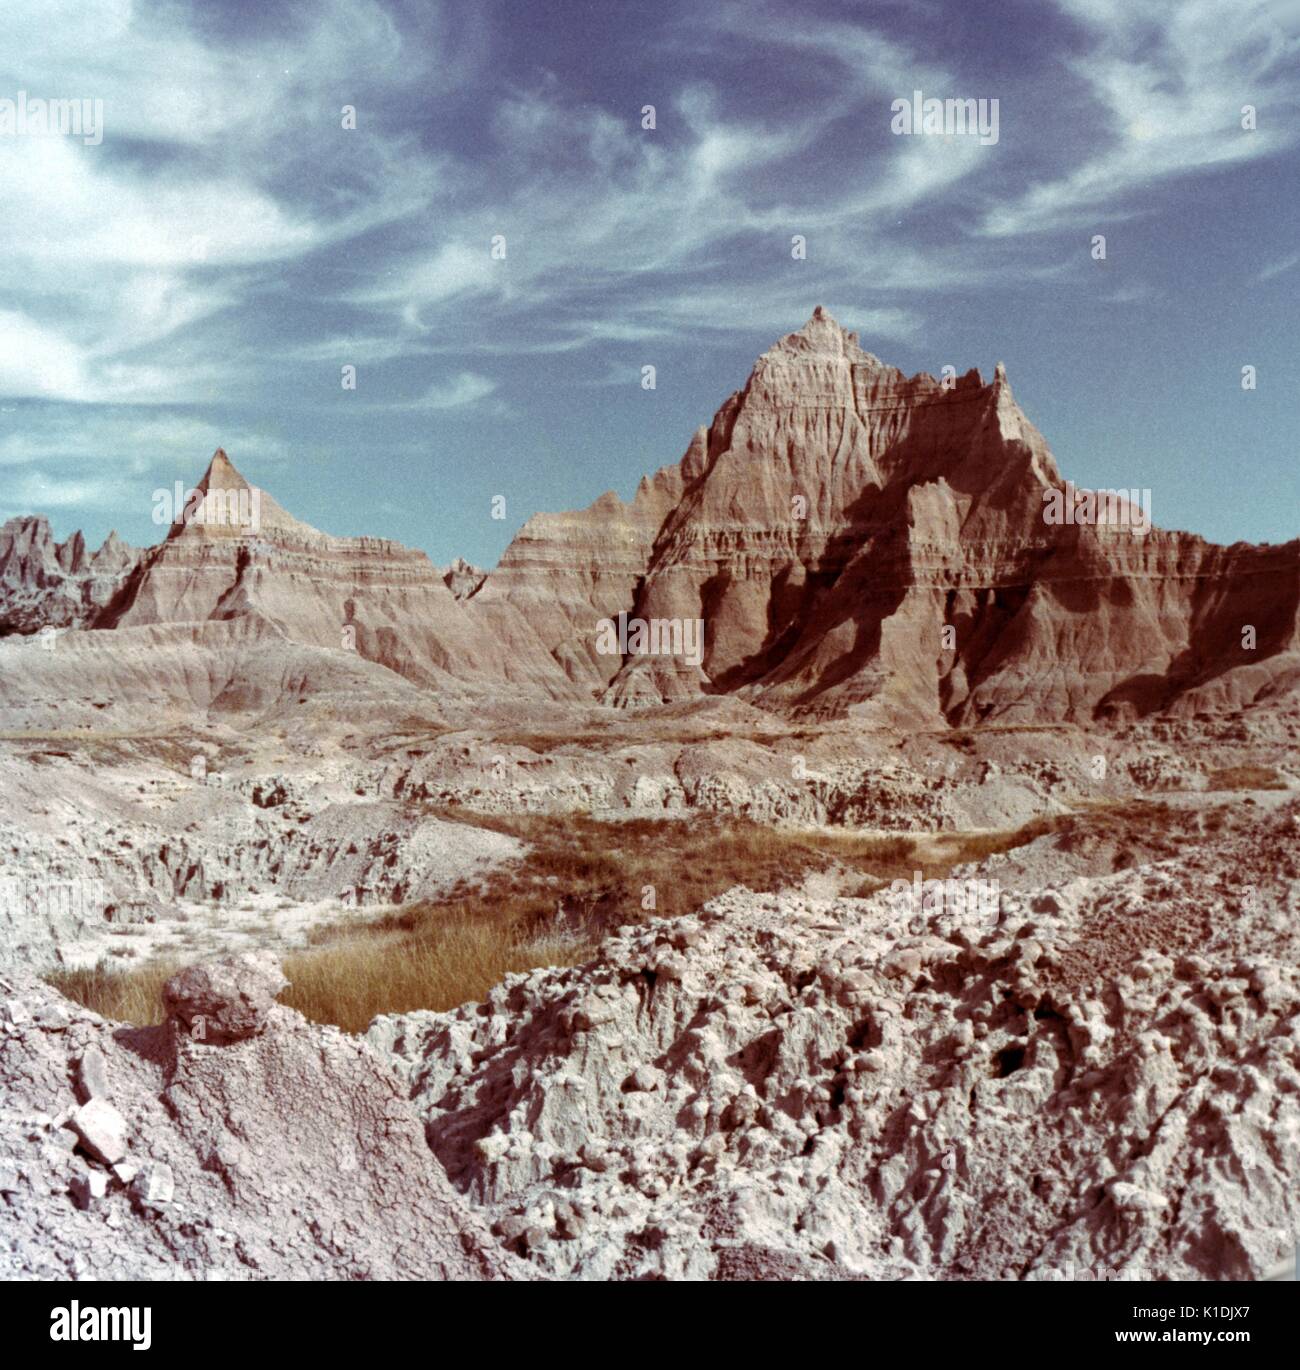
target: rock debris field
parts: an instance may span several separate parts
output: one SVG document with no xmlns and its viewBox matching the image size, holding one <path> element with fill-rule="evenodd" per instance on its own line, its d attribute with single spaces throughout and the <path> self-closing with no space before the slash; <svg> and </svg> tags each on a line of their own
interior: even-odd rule
<svg viewBox="0 0 1300 1370">
<path fill-rule="evenodd" d="M 168 983 L 166 1024 L 136 1029 L 107 1023 L 20 971 L 0 979 L 1 1274 L 9 1277 L 378 1278 L 835 1278 L 896 1279 L 1260 1278 L 1287 1256 L 1300 1215 L 1294 1179 L 1300 1168 L 1300 801 L 1286 797 L 1261 813 L 1227 823 L 1176 857 L 1039 885 L 1040 852 L 1026 847 L 956 874 L 999 881 L 997 915 L 903 905 L 892 889 L 861 899 L 728 892 L 690 916 L 617 929 L 587 965 L 511 975 L 479 1005 L 377 1018 L 363 1039 L 312 1024 L 274 1001 L 284 982 L 274 956 L 261 952 L 189 969 Z"/>
</svg>

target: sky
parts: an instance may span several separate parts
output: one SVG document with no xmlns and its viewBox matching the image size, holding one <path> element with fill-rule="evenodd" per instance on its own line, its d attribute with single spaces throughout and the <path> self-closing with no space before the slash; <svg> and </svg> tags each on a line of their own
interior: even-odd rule
<svg viewBox="0 0 1300 1370">
<path fill-rule="evenodd" d="M 197 481 L 216 446 L 295 515 L 336 535 L 372 534 L 490 567 L 533 511 L 583 507 L 609 488 L 628 499 L 643 474 L 676 461 L 765 349 L 823 304 L 873 352 L 909 374 L 1005 364 L 1016 398 L 1079 486 L 1150 489 L 1153 522 L 1222 541 L 1285 541 L 1300 535 L 1300 232 L 1300 0 L 907 0 L 903 3 L 566 0 L 281 0 L 5 0 L 0 12 L 0 98 L 102 100 L 96 136 L 41 136 L 0 120 L 0 515 L 46 514 L 60 539 L 80 527 L 94 546 L 113 528 L 135 545 L 156 542 L 154 490 Z M 998 101 L 997 136 L 895 132 L 894 101 L 921 98 Z"/>
</svg>

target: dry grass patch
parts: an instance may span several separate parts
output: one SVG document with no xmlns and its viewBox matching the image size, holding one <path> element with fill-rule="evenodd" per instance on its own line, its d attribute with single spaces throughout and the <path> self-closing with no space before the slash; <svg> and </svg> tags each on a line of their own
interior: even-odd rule
<svg viewBox="0 0 1300 1370">
<path fill-rule="evenodd" d="M 1089 852 L 1108 845 L 1115 850 L 1115 870 L 1150 861 L 1177 856 L 1189 843 L 1201 840 L 1207 832 L 1217 831 L 1228 818 L 1228 806 L 1207 810 L 1182 808 L 1159 800 L 1130 799 L 1117 802 L 1106 800 L 1086 804 L 1082 811 L 1059 816 L 1050 822 L 1063 850 Z"/>
<path fill-rule="evenodd" d="M 687 820 L 638 819 L 608 824 L 583 815 L 485 815 L 444 807 L 436 816 L 505 833 L 526 842 L 530 850 L 522 862 L 492 875 L 482 888 L 459 887 L 446 899 L 407 907 L 396 918 L 407 931 L 450 913 L 507 919 L 531 937 L 558 926 L 595 933 L 649 916 L 673 917 L 690 913 L 712 897 L 739 883 L 760 891 L 781 889 L 836 861 L 884 875 L 911 869 L 917 840 L 908 836 L 882 836 L 772 828 L 743 819 L 698 814 Z"/>
<path fill-rule="evenodd" d="M 285 957 L 284 970 L 292 985 L 280 999 L 314 1021 L 335 1024 L 350 1032 L 363 1032 L 375 1015 L 427 1009 L 439 1011 L 484 998 L 489 990 L 510 973 L 529 970 L 540 964 L 567 965 L 589 958 L 591 948 L 586 942 L 553 938 L 540 947 L 518 940 L 502 925 L 454 918 L 433 930 L 412 935 L 389 931 L 365 934 Z"/>
<path fill-rule="evenodd" d="M 361 1032 L 377 1014 L 444 1009 L 480 999 L 507 974 L 545 965 L 575 964 L 589 958 L 601 936 L 615 927 L 656 916 L 684 916 L 738 883 L 760 892 L 778 890 L 834 865 L 862 873 L 861 894 L 920 870 L 926 879 L 946 876 L 953 866 L 1018 846 L 1058 824 L 1049 818 L 1010 832 L 917 837 L 774 829 L 747 821 L 698 814 L 687 821 L 651 820 L 605 823 L 583 816 L 490 816 L 440 808 L 437 816 L 514 835 L 530 845 L 524 858 L 471 884 L 463 882 L 444 896 L 414 903 L 365 923 L 350 920 L 312 931 L 308 948 L 284 957 L 284 971 L 292 983 L 281 999 L 313 1020 Z M 69 996 L 109 1017 L 136 1023 L 159 1022 L 161 984 L 179 967 L 170 962 L 127 971 L 60 972 L 51 982 Z"/>
<path fill-rule="evenodd" d="M 153 1025 L 163 1021 L 162 988 L 166 981 L 182 967 L 182 963 L 171 960 L 157 960 L 128 971 L 111 969 L 103 960 L 95 968 L 74 970 L 68 969 L 55 970 L 45 977 L 48 983 L 68 998 L 110 1019 L 140 1025 Z"/>
<path fill-rule="evenodd" d="M 926 856 L 918 865 L 926 878 L 945 876 L 954 866 L 979 862 L 990 856 L 1012 850 L 1062 828 L 1074 815 L 1053 815 L 1034 819 L 1016 829 L 940 834 L 934 839 Z"/>
<path fill-rule="evenodd" d="M 815 734 L 782 731 L 740 730 L 724 727 L 703 727 L 682 731 L 650 726 L 631 736 L 625 731 L 613 728 L 577 733 L 559 730 L 552 732 L 528 731 L 504 731 L 492 733 L 490 741 L 498 746 L 523 747 L 538 755 L 545 755 L 559 750 L 598 751 L 612 752 L 629 748 L 648 748 L 656 746 L 688 747 L 717 743 L 746 742 L 765 747 L 787 740 L 810 740 Z"/>
<path fill-rule="evenodd" d="M 1255 765 L 1243 765 L 1235 767 L 1219 769 L 1209 775 L 1207 789 L 1213 791 L 1262 790 L 1284 790 L 1290 787 L 1274 768 Z"/>
<path fill-rule="evenodd" d="M 355 923 L 314 930 L 312 947 L 285 960 L 285 970 L 293 985 L 283 999 L 314 1019 L 361 1031 L 376 1014 L 424 1008 L 443 1010 L 480 997 L 506 974 L 540 965 L 574 964 L 589 958 L 600 937 L 613 928 L 654 916 L 684 916 L 738 883 L 758 891 L 778 890 L 834 863 L 863 871 L 864 887 L 873 888 L 921 869 L 928 878 L 984 851 L 1018 844 L 1014 834 L 953 840 L 950 850 L 925 855 L 917 838 L 771 829 L 748 821 L 701 816 L 688 821 L 636 820 L 609 825 L 583 816 L 468 816 L 446 809 L 439 816 L 511 834 L 530 844 L 527 857 L 474 887 L 462 885 L 443 898 L 415 903 L 360 928 Z"/>
</svg>

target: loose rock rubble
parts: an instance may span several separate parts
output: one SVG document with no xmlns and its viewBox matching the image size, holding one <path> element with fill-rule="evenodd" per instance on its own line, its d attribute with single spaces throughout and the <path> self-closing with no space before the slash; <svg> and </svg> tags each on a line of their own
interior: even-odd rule
<svg viewBox="0 0 1300 1370">
<path fill-rule="evenodd" d="M 82 1106 L 72 1117 L 69 1124 L 79 1137 L 81 1146 L 94 1158 L 109 1166 L 125 1160 L 127 1125 L 119 1112 L 103 1098 L 96 1098 Z"/>
<path fill-rule="evenodd" d="M 946 1279 L 1259 1278 L 1291 1254 L 1300 1208 L 1300 802 L 1287 799 L 1187 830 L 1171 855 L 1118 867 L 1107 847 L 1081 847 L 1068 829 L 954 874 L 999 885 L 997 904 L 911 903 L 892 888 L 862 899 L 731 891 L 690 916 L 618 929 L 588 965 L 510 976 L 479 1005 L 376 1019 L 365 1039 L 313 1025 L 274 1001 L 284 979 L 273 957 L 249 956 L 189 969 L 167 985 L 168 1022 L 156 1028 L 122 1028 L 78 1008 L 26 973 L 0 974 L 0 1277 Z M 1040 872 L 1071 849 L 1077 859 L 1053 885 Z"/>
<path fill-rule="evenodd" d="M 1111 1270 L 1137 1278 L 1256 1278 L 1289 1254 L 1300 1217 L 1300 873 L 1294 856 L 1300 809 L 1293 800 L 1237 852 L 1259 897 L 1247 910 L 1216 893 L 1212 874 L 1229 860 L 1225 842 L 1163 864 L 1050 890 L 1006 892 L 995 926 L 970 926 L 943 912 L 903 925 L 891 895 L 824 901 L 732 891 L 691 917 L 620 930 L 589 966 L 511 976 L 481 1006 L 376 1019 L 369 1038 L 393 1054 L 427 1120 L 430 1143 L 456 1185 L 491 1211 L 500 1237 L 548 1275 L 605 1278 L 761 1275 L 1052 1279 Z M 1151 897 L 1176 887 L 1201 905 L 1196 951 L 1168 952 Z"/>
<path fill-rule="evenodd" d="M 196 968 L 171 981 L 167 997 L 178 1015 L 157 1028 L 124 1028 L 68 1003 L 37 980 L 18 973 L 0 977 L 0 1278 L 530 1278 L 532 1271 L 508 1252 L 451 1186 L 425 1144 L 421 1122 L 383 1064 L 363 1041 L 315 1026 L 273 1001 L 284 980 L 274 962 L 246 957 L 236 962 Z M 201 1039 L 192 1031 L 200 1011 L 212 1029 Z"/>
</svg>

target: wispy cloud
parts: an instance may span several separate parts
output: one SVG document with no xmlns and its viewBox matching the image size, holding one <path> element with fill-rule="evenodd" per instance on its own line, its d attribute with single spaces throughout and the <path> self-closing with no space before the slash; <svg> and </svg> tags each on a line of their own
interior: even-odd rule
<svg viewBox="0 0 1300 1370">
<path fill-rule="evenodd" d="M 0 288 L 13 308 L 10 322 L 31 347 L 12 347 L 0 370 L 2 393 L 90 403 L 170 402 L 229 377 L 230 349 L 214 342 L 182 373 L 141 353 L 254 298 L 261 274 L 401 218 L 426 205 L 437 162 L 423 158 L 392 176 L 400 157 L 413 146 L 409 135 L 382 129 L 375 118 L 344 131 L 340 110 L 357 70 L 397 63 L 408 76 L 433 56 L 411 61 L 384 6 L 367 1 L 315 5 L 287 44 L 275 39 L 253 48 L 198 22 L 198 11 L 127 0 L 15 0 L 0 15 L 0 93 L 103 100 L 104 143 L 94 147 L 56 138 L 0 138 L 5 214 L 0 217 Z M 334 142 L 329 194 L 307 171 L 329 142 Z"/>
<path fill-rule="evenodd" d="M 1299 46 L 1270 0 L 1239 0 L 1226 20 L 1218 0 L 1052 0 L 1034 24 L 1001 30 L 993 16 L 973 39 L 940 3 L 852 7 L 811 0 L 795 14 L 774 0 L 629 7 L 615 26 L 588 34 L 564 7 L 452 6 L 437 0 L 324 0 L 280 8 L 226 0 L 6 0 L 0 12 L 0 98 L 19 92 L 104 100 L 104 142 L 0 137 L 0 464 L 27 483 L 8 483 L 4 498 L 68 509 L 79 491 L 99 509 L 123 495 L 102 477 L 103 462 L 143 482 L 158 465 L 224 445 L 258 464 L 301 455 L 280 433 L 320 417 L 358 442 L 349 414 L 366 416 L 365 440 L 390 453 L 427 448 L 428 434 L 555 403 L 554 395 L 621 383 L 652 362 L 666 378 L 700 346 L 765 346 L 824 303 L 871 348 L 929 349 L 968 305 L 1005 320 L 1010 290 L 1077 280 L 1080 241 L 1108 220 L 1160 212 L 1177 188 L 1286 154 L 1300 138 Z M 891 101 L 917 90 L 940 97 L 1001 99 L 1001 141 L 891 134 Z M 1104 298 L 1136 317 L 1158 289 L 1116 269 Z M 1294 270 L 1300 259 L 1271 238 L 1258 258 L 1260 283 Z M 342 365 L 359 367 L 359 393 L 340 391 Z M 1245 104 L 1257 107 L 1256 129 L 1241 128 Z M 535 377 L 563 376 L 545 396 Z M 313 456 L 339 455 L 324 436 Z"/>
<path fill-rule="evenodd" d="M 237 461 L 263 468 L 286 462 L 291 454 L 277 436 L 240 424 L 217 424 L 184 412 L 142 411 L 87 405 L 51 407 L 20 401 L 8 417 L 13 426 L 0 435 L 0 513 L 5 517 L 36 511 L 76 510 L 110 523 L 144 518 L 150 511 L 154 488 L 195 477 L 195 461 L 223 445 Z"/>
<path fill-rule="evenodd" d="M 459 409 L 476 404 L 493 394 L 497 387 L 496 382 L 487 377 L 471 372 L 462 372 L 446 382 L 432 384 L 423 395 L 409 406 L 414 409 L 435 410 Z"/>
<path fill-rule="evenodd" d="M 1300 40 L 1282 34 L 1269 0 L 1241 0 L 1227 17 L 1219 0 L 1056 0 L 1063 14 L 1077 23 L 1084 37 L 1085 51 L 1063 58 L 1063 68 L 1080 91 L 1075 121 L 1084 130 L 1078 162 L 1037 182 L 987 213 L 981 226 L 987 235 L 1006 236 L 1049 231 L 1150 208 L 1150 193 L 1160 182 L 1275 154 L 1300 140 L 1295 69 Z M 1060 92 L 1063 102 L 1076 97 L 1068 83 Z M 1244 109 L 1255 109 L 1254 127 Z"/>
<path fill-rule="evenodd" d="M 1257 282 L 1268 281 L 1289 271 L 1300 263 L 1300 251 L 1266 265 L 1256 277 Z"/>
</svg>

